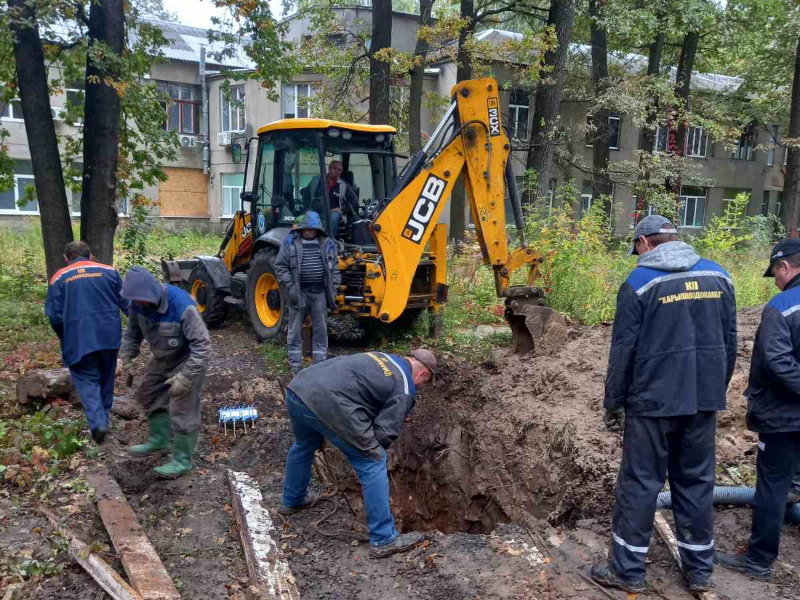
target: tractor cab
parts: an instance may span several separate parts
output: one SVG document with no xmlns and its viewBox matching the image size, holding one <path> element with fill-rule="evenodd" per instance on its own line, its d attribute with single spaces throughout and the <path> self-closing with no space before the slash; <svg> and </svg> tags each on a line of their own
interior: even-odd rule
<svg viewBox="0 0 800 600">
<path fill-rule="evenodd" d="M 258 146 L 252 190 L 243 194 L 243 202 L 248 202 L 256 251 L 261 247 L 283 239 L 297 218 L 310 210 L 318 213 L 329 236 L 336 230 L 336 239 L 359 245 L 373 244 L 367 223 L 375 217 L 394 188 L 397 173 L 394 140 L 396 131 L 393 127 L 356 124 L 317 119 L 284 119 L 262 127 L 258 132 Z"/>
</svg>

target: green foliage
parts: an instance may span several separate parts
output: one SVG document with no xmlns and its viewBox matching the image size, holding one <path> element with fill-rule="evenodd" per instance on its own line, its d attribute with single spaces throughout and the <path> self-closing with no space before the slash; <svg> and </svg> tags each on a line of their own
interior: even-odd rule
<svg viewBox="0 0 800 600">
<path fill-rule="evenodd" d="M 742 247 L 752 239 L 752 234 L 741 229 L 744 219 L 744 215 L 750 200 L 750 193 L 740 193 L 732 200 L 725 202 L 723 215 L 714 215 L 695 244 L 695 248 L 701 253 L 728 254 L 738 247 Z"/>
<path fill-rule="evenodd" d="M 86 421 L 62 416 L 58 406 L 49 406 L 31 415 L 23 415 L 14 419 L 0 420 L 0 473 L 5 481 L 20 487 L 25 487 L 33 484 L 44 475 L 55 475 L 67 466 L 66 458 L 73 454 L 89 442 L 81 436 Z"/>
<path fill-rule="evenodd" d="M 271 372 L 281 374 L 289 373 L 289 368 L 286 345 L 275 341 L 268 341 L 261 344 L 259 348 L 261 355 L 265 360 Z"/>
<path fill-rule="evenodd" d="M 122 258 L 118 263 L 118 268 L 122 273 L 127 272 L 132 265 L 145 265 L 147 258 L 146 245 L 147 235 L 153 225 L 146 219 L 153 203 L 143 196 L 136 196 L 131 202 L 129 213 L 129 218 L 122 232 Z"/>
</svg>

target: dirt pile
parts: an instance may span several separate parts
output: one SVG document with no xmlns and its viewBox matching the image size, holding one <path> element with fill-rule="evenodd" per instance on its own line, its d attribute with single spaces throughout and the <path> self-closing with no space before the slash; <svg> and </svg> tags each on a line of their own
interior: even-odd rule
<svg viewBox="0 0 800 600">
<path fill-rule="evenodd" d="M 390 479 L 394 508 L 403 530 L 435 529 L 446 532 L 488 533 L 499 522 L 526 523 L 545 516 L 554 525 L 573 525 L 576 520 L 610 512 L 621 453 L 621 436 L 607 431 L 602 420 L 602 404 L 611 333 L 611 327 L 572 328 L 565 344 L 553 354 L 521 357 L 500 349 L 480 368 L 464 364 L 456 357 L 444 356 L 439 381 L 421 394 L 417 408 L 390 456 Z M 753 339 L 761 311 L 754 308 L 739 314 L 739 358 L 728 396 L 729 410 L 718 415 L 718 463 L 722 468 L 748 460 L 757 439 L 745 427 L 746 401 L 742 395 L 746 385 Z"/>
</svg>

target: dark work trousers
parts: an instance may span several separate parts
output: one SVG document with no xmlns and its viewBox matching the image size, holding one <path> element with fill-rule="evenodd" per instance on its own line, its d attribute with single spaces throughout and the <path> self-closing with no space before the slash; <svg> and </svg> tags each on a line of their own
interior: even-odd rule
<svg viewBox="0 0 800 600">
<path fill-rule="evenodd" d="M 113 405 L 115 375 L 118 349 L 96 351 L 85 356 L 77 363 L 69 367 L 74 384 L 79 394 L 91 432 L 108 428 L 109 413 Z"/>
<path fill-rule="evenodd" d="M 754 501 L 752 528 L 748 552 L 748 558 L 757 564 L 770 567 L 778 555 L 780 536 L 786 509 L 786 496 L 790 489 L 800 455 L 800 432 L 783 432 L 779 433 L 760 433 L 759 438 L 757 464 L 757 483 Z"/>
<path fill-rule="evenodd" d="M 287 338 L 287 352 L 291 368 L 300 368 L 302 364 L 302 326 L 307 316 L 311 315 L 312 325 L 312 357 L 315 364 L 326 360 L 328 344 L 327 315 L 328 308 L 325 292 L 302 291 L 305 306 L 291 309 Z"/>
<path fill-rule="evenodd" d="M 715 412 L 701 412 L 694 415 L 661 418 L 627 417 L 624 432 L 622 460 L 616 492 L 616 503 L 612 519 L 613 547 L 611 566 L 626 581 L 640 581 L 645 579 L 645 560 L 652 532 L 658 494 L 662 489 L 668 471 L 679 550 L 685 574 L 690 581 L 704 582 L 713 572 L 714 533 L 713 489 L 715 478 Z"/>
<path fill-rule="evenodd" d="M 152 358 L 147 366 L 140 386 L 136 395 L 137 401 L 144 410 L 148 418 L 155 413 L 165 411 L 169 412 L 171 421 L 171 429 L 173 434 L 189 434 L 198 430 L 201 424 L 202 416 L 202 408 L 201 403 L 205 372 L 195 376 L 192 380 L 192 387 L 187 393 L 180 397 L 172 398 L 170 392 L 170 386 L 166 384 L 167 380 L 182 370 L 185 361 L 171 367 Z"/>
</svg>

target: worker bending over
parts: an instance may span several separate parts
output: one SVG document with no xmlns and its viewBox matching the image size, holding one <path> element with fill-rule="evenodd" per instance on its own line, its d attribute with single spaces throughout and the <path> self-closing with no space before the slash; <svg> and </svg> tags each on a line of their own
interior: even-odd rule
<svg viewBox="0 0 800 600">
<path fill-rule="evenodd" d="M 130 373 L 133 359 L 138 356 L 142 340 L 146 339 L 153 354 L 135 397 L 148 416 L 149 438 L 146 443 L 128 447 L 128 452 L 135 456 L 145 456 L 163 452 L 172 447 L 171 461 L 155 469 L 156 474 L 165 478 L 175 478 L 193 469 L 192 458 L 201 421 L 201 393 L 206 370 L 211 356 L 211 343 L 207 329 L 192 297 L 180 288 L 159 283 L 151 273 L 142 267 L 133 267 L 125 277 L 122 296 L 131 301 L 128 326 L 124 334 L 120 355 L 125 375 Z"/>
<path fill-rule="evenodd" d="M 732 375 L 736 356 L 736 319 L 734 289 L 729 275 L 716 263 L 700 258 L 689 245 L 679 241 L 674 225 L 664 217 L 654 215 L 644 218 L 635 228 L 631 253 L 639 255 L 638 264 L 619 290 L 606 383 L 604 404 L 608 426 L 624 429 L 623 450 L 612 522 L 612 552 L 608 564 L 594 564 L 591 576 L 600 583 L 636 594 L 645 589 L 645 561 L 651 536 L 657 500 L 668 470 L 678 545 L 686 579 L 692 592 L 708 591 L 713 585 L 714 528 L 713 493 L 715 474 L 715 435 L 716 411 L 726 409 L 726 389 Z"/>
<path fill-rule="evenodd" d="M 765 581 L 772 578 L 772 566 L 778 554 L 781 530 L 788 501 L 797 501 L 797 494 L 790 491 L 800 455 L 800 362 L 797 358 L 800 354 L 800 239 L 788 238 L 776 245 L 770 254 L 770 262 L 764 277 L 774 277 L 775 285 L 782 291 L 765 306 L 754 342 L 748 387 L 745 393 L 748 399 L 747 424 L 750 430 L 758 433 L 757 480 L 753 511 L 752 530 L 747 552 L 743 554 L 717 553 L 716 563 Z"/>
<path fill-rule="evenodd" d="M 116 364 L 121 335 L 120 310 L 127 313 L 127 302 L 121 297 L 122 279 L 113 267 L 93 261 L 90 248 L 84 241 L 72 241 L 65 246 L 64 257 L 67 266 L 54 274 L 49 283 L 45 308 L 46 314 L 60 341 L 63 361 L 68 368 L 82 403 L 92 437 L 97 444 L 103 443 L 108 429 L 109 415 L 113 402 Z"/>
<path fill-rule="evenodd" d="M 407 415 L 414 407 L 417 388 L 431 380 L 436 370 L 436 358 L 429 350 L 418 349 L 407 358 L 376 351 L 335 358 L 310 367 L 296 376 L 288 386 L 285 397 L 295 439 L 287 457 L 282 506 L 277 510 L 284 515 L 290 515 L 311 505 L 318 498 L 307 494 L 314 454 L 325 437 L 343 452 L 354 469 L 361 484 L 371 544 L 370 557 L 380 558 L 411 549 L 424 538 L 420 532 L 397 534 L 390 506 L 386 451 L 397 438 Z"/>
<path fill-rule="evenodd" d="M 329 310 L 336 307 L 336 296 L 342 277 L 338 269 L 338 256 L 335 242 L 325 234 L 319 215 L 310 210 L 287 236 L 282 244 L 275 263 L 276 278 L 288 295 L 290 309 L 287 342 L 287 351 L 292 373 L 296 374 L 302 368 L 302 325 L 308 315 L 312 321 L 312 355 L 314 364 L 326 360 L 328 344 L 327 319 Z"/>
</svg>

